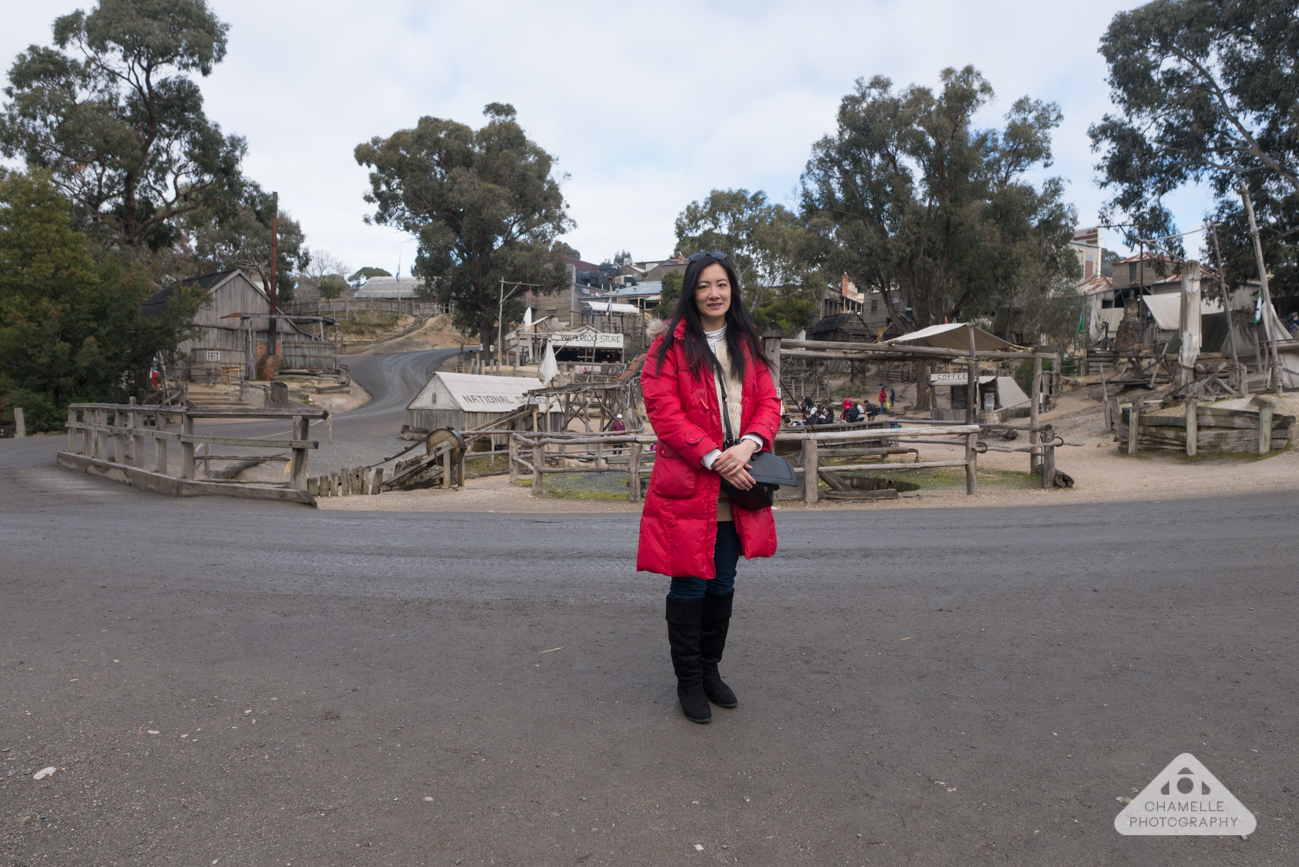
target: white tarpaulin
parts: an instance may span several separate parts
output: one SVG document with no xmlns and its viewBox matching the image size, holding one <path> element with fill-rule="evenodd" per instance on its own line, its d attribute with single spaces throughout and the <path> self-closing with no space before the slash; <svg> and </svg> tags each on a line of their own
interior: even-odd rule
<svg viewBox="0 0 1299 867">
<path fill-rule="evenodd" d="M 1089 325 L 1089 336 L 1093 342 L 1099 340 L 1103 334 L 1110 336 L 1116 336 L 1123 317 L 1124 308 L 1118 307 L 1106 308 L 1099 306 L 1099 300 L 1092 308 L 1092 314 Z"/>
<path fill-rule="evenodd" d="M 548 386 L 551 381 L 558 373 L 558 369 L 553 346 L 551 342 L 547 340 L 544 356 L 539 368 L 538 377 L 543 384 Z"/>
<path fill-rule="evenodd" d="M 1143 296 L 1141 300 L 1146 306 L 1159 329 L 1166 331 L 1179 331 L 1181 316 L 1181 293 L 1165 293 Z M 1200 298 L 1200 315 L 1223 313 L 1223 307 L 1219 301 Z"/>
</svg>

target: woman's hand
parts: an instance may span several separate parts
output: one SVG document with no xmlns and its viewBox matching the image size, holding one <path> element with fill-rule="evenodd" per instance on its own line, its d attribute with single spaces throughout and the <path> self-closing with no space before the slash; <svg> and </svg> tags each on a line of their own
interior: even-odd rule
<svg viewBox="0 0 1299 867">
<path fill-rule="evenodd" d="M 742 439 L 738 443 L 722 452 L 714 461 L 712 468 L 739 490 L 750 490 L 756 482 L 747 471 L 750 460 L 759 447 L 752 440 Z"/>
</svg>

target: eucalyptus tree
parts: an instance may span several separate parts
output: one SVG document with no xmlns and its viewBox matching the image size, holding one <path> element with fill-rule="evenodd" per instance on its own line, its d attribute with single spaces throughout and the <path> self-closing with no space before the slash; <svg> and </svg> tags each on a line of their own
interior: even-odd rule
<svg viewBox="0 0 1299 867">
<path fill-rule="evenodd" d="M 477 130 L 455 121 L 423 116 L 414 126 L 357 146 L 356 161 L 370 168 L 371 191 L 364 198 L 377 209 L 366 221 L 395 227 L 414 235 L 419 245 L 413 273 L 423 281 L 422 292 L 444 302 L 455 302 L 454 322 L 463 332 L 480 334 L 484 347 L 495 341 L 499 310 L 504 309 L 504 322 L 522 315 L 522 292 L 500 305 L 502 283 L 534 283 L 534 291 L 551 294 L 569 284 L 557 238 L 573 226 L 553 170 L 555 158 L 526 136 L 511 105 L 492 103 L 483 110 L 488 122 Z"/>
<path fill-rule="evenodd" d="M 1259 218 L 1261 239 L 1275 291 L 1299 292 L 1299 48 L 1299 0 L 1159 0 L 1115 15 L 1099 46 L 1108 64 L 1111 98 L 1118 110 L 1089 128 L 1093 149 L 1100 153 L 1100 185 L 1113 193 L 1104 212 L 1109 221 L 1124 228 L 1130 240 L 1165 237 L 1178 231 L 1166 202 L 1171 193 L 1193 183 L 1208 186 L 1214 197 L 1214 214 L 1233 282 L 1258 273 L 1241 197 L 1243 181 Z M 1183 246 L 1175 239 L 1161 244 L 1180 254 Z"/>
<path fill-rule="evenodd" d="M 1001 129 L 979 129 L 974 125 L 974 115 L 994 98 L 992 86 L 972 67 L 943 69 L 941 91 L 918 85 L 898 89 L 885 77 L 857 81 L 855 90 L 842 99 L 836 131 L 815 144 L 801 182 L 805 220 L 823 229 L 827 267 L 846 273 L 858 287 L 880 290 L 888 313 L 905 331 L 988 313 L 998 298 L 1026 308 L 1028 300 L 1065 297 L 1080 268 L 1068 245 L 1076 224 L 1076 212 L 1064 199 L 1064 182 L 1050 177 L 1035 186 L 1030 175 L 1052 165 L 1051 134 L 1063 119 L 1058 106 L 1024 97 L 1013 103 Z"/>
<path fill-rule="evenodd" d="M 180 233 L 177 218 L 221 200 L 238 181 L 246 143 L 238 136 L 227 136 L 204 114 L 202 93 L 192 75 L 207 76 L 226 53 L 228 25 L 218 20 L 203 0 L 103 0 L 89 13 L 79 10 L 53 21 L 54 47 L 32 45 L 12 63 L 4 92 L 8 100 L 0 119 L 0 151 L 47 171 L 58 192 L 72 204 L 74 220 L 99 235 L 105 246 L 162 249 L 175 245 Z"/>
</svg>

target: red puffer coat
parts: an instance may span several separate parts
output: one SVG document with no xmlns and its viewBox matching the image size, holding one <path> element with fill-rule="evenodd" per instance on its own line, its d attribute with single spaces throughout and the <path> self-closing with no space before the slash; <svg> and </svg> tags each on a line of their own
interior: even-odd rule
<svg viewBox="0 0 1299 867">
<path fill-rule="evenodd" d="M 716 388 L 710 369 L 703 365 L 696 374 L 689 369 L 681 338 L 686 327 L 682 323 L 659 371 L 656 366 L 662 335 L 651 344 L 641 375 L 641 387 L 648 416 L 658 439 L 655 461 L 642 514 L 636 569 L 677 577 L 715 578 L 714 553 L 721 475 L 702 466 L 702 457 L 714 448 L 721 449 L 724 439 Z M 763 440 L 765 450 L 769 450 L 780 425 L 782 407 L 767 366 L 746 356 L 742 401 L 742 420 L 735 436 L 753 433 Z M 746 558 L 769 557 L 776 552 L 777 540 L 771 508 L 751 512 L 733 507 L 735 525 Z"/>
</svg>

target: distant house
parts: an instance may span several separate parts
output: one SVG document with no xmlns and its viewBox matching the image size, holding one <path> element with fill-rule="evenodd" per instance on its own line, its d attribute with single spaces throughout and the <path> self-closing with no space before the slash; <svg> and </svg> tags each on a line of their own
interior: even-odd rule
<svg viewBox="0 0 1299 867">
<path fill-rule="evenodd" d="M 370 299 L 380 300 L 411 299 L 416 298 L 421 281 L 415 278 L 408 276 L 404 278 L 396 277 L 375 276 L 370 278 L 356 290 L 352 297 L 359 300 Z"/>
<path fill-rule="evenodd" d="M 268 355 L 270 311 L 270 301 L 259 285 L 238 268 L 185 280 L 154 293 L 142 304 L 145 317 L 160 316 L 166 309 L 167 303 L 182 287 L 206 293 L 207 301 L 194 316 L 197 336 L 179 343 L 175 369 L 167 373 L 185 378 L 254 379 L 260 371 L 266 379 L 281 367 L 313 369 L 334 369 L 336 365 L 334 343 L 283 317 L 278 318 L 276 360 L 268 374 L 261 360 Z"/>
<path fill-rule="evenodd" d="M 1077 229 L 1070 243 L 1071 248 L 1077 256 L 1082 269 L 1084 281 L 1089 281 L 1102 275 L 1102 259 L 1101 232 L 1100 227 L 1087 227 Z"/>
<path fill-rule="evenodd" d="M 822 301 L 821 317 L 827 317 L 842 313 L 857 313 L 866 327 L 873 335 L 877 335 L 891 323 L 889 311 L 882 292 L 877 289 L 862 291 L 844 273 L 838 288 L 826 288 Z M 893 299 L 895 306 L 900 304 L 900 296 L 895 291 Z"/>
<path fill-rule="evenodd" d="M 635 277 L 639 281 L 661 281 L 664 275 L 673 272 L 683 274 L 688 263 L 685 257 L 678 256 L 660 260 L 650 260 L 639 262 L 624 263 L 621 270 L 624 275 Z"/>
<path fill-rule="evenodd" d="M 535 377 L 514 377 L 435 372 L 416 396 L 406 407 L 408 427 L 415 430 L 430 431 L 447 428 L 463 431 L 483 426 L 532 402 L 526 392 L 544 387 Z M 563 413 L 555 398 L 549 398 L 549 430 L 558 430 L 562 426 Z"/>
<path fill-rule="evenodd" d="M 867 327 L 860 314 L 855 312 L 843 312 L 823 317 L 807 329 L 806 336 L 807 340 L 872 343 L 876 341 L 876 334 Z"/>
</svg>

